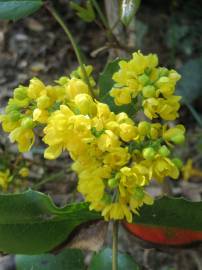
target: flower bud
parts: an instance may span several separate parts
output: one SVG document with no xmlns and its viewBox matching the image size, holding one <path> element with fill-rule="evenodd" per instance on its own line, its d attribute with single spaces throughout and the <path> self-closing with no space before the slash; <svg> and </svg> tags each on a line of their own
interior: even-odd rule
<svg viewBox="0 0 202 270">
<path fill-rule="evenodd" d="M 22 86 L 20 86 L 14 90 L 14 98 L 21 100 L 25 99 L 27 96 L 27 88 Z"/>
<path fill-rule="evenodd" d="M 165 76 L 164 76 L 160 77 L 160 78 L 157 82 L 157 84 L 156 82 L 157 86 L 160 86 L 165 83 L 169 83 L 169 78 Z"/>
<path fill-rule="evenodd" d="M 173 81 L 177 82 L 181 77 L 181 75 L 174 70 L 171 70 L 169 73 L 169 78 Z"/>
<path fill-rule="evenodd" d="M 170 155 L 170 151 L 166 145 L 164 145 L 160 147 L 159 151 L 158 151 L 161 156 L 166 157 Z"/>
<path fill-rule="evenodd" d="M 185 139 L 185 138 L 184 134 L 180 133 L 181 134 L 178 134 L 170 138 L 171 141 L 176 144 L 180 144 L 184 143 Z"/>
<path fill-rule="evenodd" d="M 44 95 L 44 96 L 39 97 L 37 100 L 37 107 L 42 110 L 48 108 L 50 105 L 50 98 L 49 97 Z"/>
<path fill-rule="evenodd" d="M 181 169 L 183 167 L 183 163 L 181 159 L 177 158 L 173 158 L 175 159 L 172 159 L 172 161 L 178 169 Z"/>
<path fill-rule="evenodd" d="M 151 85 L 147 85 L 149 86 L 145 86 L 143 89 L 143 96 L 147 98 L 152 97 L 156 96 L 155 95 L 155 87 Z"/>
<path fill-rule="evenodd" d="M 162 67 L 160 68 L 159 69 L 159 75 L 160 77 L 164 77 L 168 76 L 169 71 L 168 70 L 167 68 Z"/>
<path fill-rule="evenodd" d="M 77 109 L 79 110 L 80 114 L 87 115 L 87 114 L 91 115 L 95 115 L 96 113 L 96 105 L 93 100 L 91 96 L 87 94 L 79 94 L 75 96 L 74 100 L 76 108 Z"/>
<path fill-rule="evenodd" d="M 156 152 L 152 147 L 148 147 L 144 149 L 143 152 L 143 157 L 147 160 L 153 160 L 156 154 Z"/>
<path fill-rule="evenodd" d="M 22 167 L 19 171 L 19 175 L 22 177 L 26 177 L 29 176 L 29 169 L 25 167 Z"/>
<path fill-rule="evenodd" d="M 150 123 L 146 122 L 147 121 L 143 121 L 139 123 L 138 126 L 138 130 L 139 134 L 143 136 L 147 135 L 150 130 Z"/>
<path fill-rule="evenodd" d="M 31 117 L 25 117 L 22 119 L 21 126 L 23 128 L 29 129 L 33 128 L 34 124 L 34 123 Z"/>
<path fill-rule="evenodd" d="M 149 77 L 145 74 L 144 74 L 140 76 L 139 75 L 138 80 L 143 86 L 148 84 L 149 82 Z"/>
<path fill-rule="evenodd" d="M 109 188 L 113 189 L 117 186 L 118 182 L 119 181 L 115 178 L 112 178 L 108 180 L 107 185 L 108 183 Z"/>
<path fill-rule="evenodd" d="M 67 84 L 69 80 L 68 77 L 64 76 L 62 76 L 62 78 L 61 76 L 57 82 L 58 84 L 63 85 Z"/>
<path fill-rule="evenodd" d="M 21 114 L 18 110 L 14 110 L 10 112 L 9 115 L 11 120 L 15 122 L 16 121 L 17 121 L 21 118 Z"/>
</svg>

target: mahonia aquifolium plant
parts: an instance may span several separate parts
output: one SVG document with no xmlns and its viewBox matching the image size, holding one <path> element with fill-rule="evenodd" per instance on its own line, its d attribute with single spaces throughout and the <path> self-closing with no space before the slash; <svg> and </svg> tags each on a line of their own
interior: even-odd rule
<svg viewBox="0 0 202 270">
<path fill-rule="evenodd" d="M 180 160 L 172 156 L 172 150 L 175 144 L 180 144 L 184 142 L 185 129 L 183 125 L 169 126 L 165 121 L 152 123 L 152 119 L 157 118 L 168 121 L 177 119 L 180 106 L 180 97 L 174 94 L 176 82 L 180 79 L 180 75 L 174 70 L 158 67 L 158 59 L 156 55 L 152 54 L 145 56 L 140 52 L 135 52 L 131 60 L 119 62 L 120 70 L 113 75 L 114 85 L 110 92 L 117 106 L 130 103 L 142 110 L 149 120 L 137 123 L 124 112 L 116 114 L 110 110 L 109 106 L 93 98 L 79 68 L 68 77 L 61 77 L 54 86 L 50 85 L 45 86 L 43 82 L 36 78 L 31 79 L 29 86 L 20 86 L 14 90 L 14 97 L 9 100 L 5 113 L 0 119 L 5 132 L 9 132 L 10 140 L 17 143 L 20 152 L 30 151 L 35 139 L 35 128 L 43 125 L 43 142 L 48 145 L 43 156 L 48 159 L 55 159 L 66 149 L 74 162 L 72 168 L 78 175 L 78 191 L 82 193 L 86 201 L 90 203 L 90 209 L 99 210 L 106 220 L 120 220 L 125 218 L 128 222 L 132 222 L 132 213 L 138 213 L 138 209 L 144 204 L 153 204 L 153 199 L 145 190 L 152 179 L 162 182 L 168 176 L 174 179 L 178 178 L 180 169 L 182 165 Z M 92 88 L 96 85 L 92 75 L 92 66 L 85 66 Z"/>
</svg>

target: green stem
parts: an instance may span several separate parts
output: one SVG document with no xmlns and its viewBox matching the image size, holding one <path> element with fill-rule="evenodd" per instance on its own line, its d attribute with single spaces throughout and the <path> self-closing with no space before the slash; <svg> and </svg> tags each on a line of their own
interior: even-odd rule
<svg viewBox="0 0 202 270">
<path fill-rule="evenodd" d="M 108 29 L 110 32 L 111 30 L 109 26 L 108 22 L 105 16 L 97 3 L 97 1 L 95 0 L 91 0 L 91 1 L 93 4 L 102 22 L 106 29 Z"/>
<path fill-rule="evenodd" d="M 82 60 L 82 58 L 80 54 L 79 49 L 74 38 L 71 33 L 68 27 L 65 23 L 61 17 L 57 12 L 53 6 L 46 4 L 48 5 L 44 5 L 54 18 L 60 25 L 66 34 L 71 43 L 78 61 L 81 68 L 81 70 L 83 74 L 84 79 L 86 83 L 87 84 L 89 89 L 92 96 L 93 97 L 94 97 L 94 93 L 90 83 L 89 78 L 86 71 L 84 64 Z"/>
<path fill-rule="evenodd" d="M 33 189 L 37 189 L 41 186 L 49 182 L 56 181 L 60 180 L 60 179 L 66 175 L 67 174 L 63 171 L 55 174 L 50 175 L 50 176 L 45 178 L 41 181 L 40 182 L 33 185 L 32 188 Z"/>
<path fill-rule="evenodd" d="M 117 221 L 113 221 L 113 225 L 112 242 L 112 270 L 118 270 L 118 232 L 119 222 Z"/>
</svg>

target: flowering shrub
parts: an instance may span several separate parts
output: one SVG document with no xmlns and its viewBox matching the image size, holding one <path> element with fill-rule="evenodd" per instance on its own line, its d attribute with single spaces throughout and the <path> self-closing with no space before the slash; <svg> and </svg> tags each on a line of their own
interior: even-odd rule
<svg viewBox="0 0 202 270">
<path fill-rule="evenodd" d="M 142 110 L 148 120 L 138 122 L 124 112 L 114 113 L 108 105 L 99 101 L 99 97 L 94 98 L 82 75 L 80 68 L 71 73 L 68 77 L 62 77 L 57 80 L 54 85 L 46 85 L 37 78 L 31 79 L 28 86 L 20 86 L 14 90 L 14 97 L 9 100 L 5 113 L 0 118 L 4 131 L 10 133 L 9 137 L 12 142 L 17 142 L 19 151 L 24 152 L 29 151 L 34 143 L 37 126 L 43 126 L 43 140 L 47 146 L 44 153 L 46 159 L 56 159 L 64 150 L 68 151 L 73 161 L 72 169 L 78 174 L 78 190 L 90 204 L 90 208 L 100 212 L 106 220 L 120 220 L 125 218 L 128 222 L 132 222 L 132 214 L 137 213 L 139 208 L 144 204 L 153 204 L 153 199 L 145 190 L 152 179 L 162 182 L 168 176 L 174 179 L 178 179 L 181 161 L 172 155 L 172 150 L 175 144 L 180 144 L 184 142 L 184 128 L 182 124 L 170 127 L 167 121 L 176 119 L 180 107 L 179 96 L 174 95 L 176 82 L 180 79 L 180 75 L 174 70 L 158 67 L 158 59 L 156 55 L 152 54 L 145 56 L 140 52 L 135 52 L 130 61 L 119 61 L 119 70 L 113 74 L 114 85 L 109 93 L 114 99 L 116 106 L 131 104 L 134 109 L 134 114 Z M 95 89 L 96 84 L 92 76 L 92 66 L 85 67 L 89 78 L 90 86 Z M 151 122 L 155 117 L 159 122 Z M 160 122 L 160 118 L 165 120 L 162 125 Z"/>
</svg>

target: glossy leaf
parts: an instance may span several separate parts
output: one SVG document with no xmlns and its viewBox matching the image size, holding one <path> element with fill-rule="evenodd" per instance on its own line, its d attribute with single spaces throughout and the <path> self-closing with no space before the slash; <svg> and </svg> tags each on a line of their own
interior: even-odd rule
<svg viewBox="0 0 202 270">
<path fill-rule="evenodd" d="M 135 15 L 140 5 L 141 0 L 122 0 L 121 11 L 121 20 L 125 26 L 129 25 L 131 21 Z"/>
<path fill-rule="evenodd" d="M 115 105 L 114 100 L 110 95 L 109 92 L 113 86 L 114 84 L 114 82 L 112 78 L 113 74 L 119 70 L 119 64 L 120 59 L 117 58 L 111 62 L 108 63 L 105 67 L 103 71 L 100 75 L 99 79 L 98 84 L 100 91 L 99 97 L 101 102 L 108 104 L 111 110 L 112 111 L 116 113 L 125 112 L 130 116 L 132 117 L 133 116 L 135 112 L 134 105 L 131 104 L 119 106 Z"/>
<path fill-rule="evenodd" d="M 48 254 L 36 255 L 28 256 L 30 255 L 19 255 L 15 256 L 16 268 L 16 270 L 31 270 L 29 269 L 36 270 L 62 270 L 66 269 L 77 270 L 83 270 L 85 269 L 84 262 L 84 257 L 81 251 L 72 249 L 67 249 L 57 255 Z"/>
<path fill-rule="evenodd" d="M 196 241 L 202 241 L 202 202 L 193 202 L 180 198 L 174 198 L 164 197 L 155 201 L 153 205 L 149 206 L 145 205 L 140 209 L 139 214 L 134 216 L 134 220 L 133 224 L 124 223 L 124 225 L 131 233 L 140 238 L 147 241 L 154 243 L 165 245 L 186 245 Z"/>
<path fill-rule="evenodd" d="M 88 209 L 88 204 L 84 203 L 72 204 L 66 206 L 62 208 L 55 206 L 50 197 L 42 193 L 29 190 L 27 192 L 20 194 L 10 194 L 0 195 L 0 251 L 17 254 L 38 254 L 49 251 L 56 247 L 67 239 L 68 235 L 79 225 L 87 221 L 99 219 L 100 215 Z"/>
<path fill-rule="evenodd" d="M 106 248 L 101 251 L 93 256 L 93 257 L 88 270 L 111 270 L 112 268 L 112 251 L 110 248 Z M 138 270 L 140 269 L 131 256 L 119 252 L 118 255 L 118 269 L 121 270 Z"/>
<path fill-rule="evenodd" d="M 0 0 L 0 19 L 7 19 L 16 20 L 22 18 L 31 14 L 38 10 L 42 5 L 43 4 L 42 0 Z"/>
</svg>

